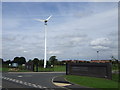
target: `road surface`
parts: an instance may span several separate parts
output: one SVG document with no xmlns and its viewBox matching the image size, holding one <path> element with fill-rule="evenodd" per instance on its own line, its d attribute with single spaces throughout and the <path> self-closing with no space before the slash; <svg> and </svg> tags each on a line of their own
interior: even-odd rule
<svg viewBox="0 0 120 90">
<path fill-rule="evenodd" d="M 38 88 L 61 88 L 57 86 L 55 86 L 52 82 L 53 78 L 57 76 L 64 75 L 66 74 L 63 72 L 9 72 L 5 73 L 2 73 L 2 88 L 8 88 L 3 90 L 12 90 L 9 88 L 35 88 L 33 89 Z"/>
</svg>

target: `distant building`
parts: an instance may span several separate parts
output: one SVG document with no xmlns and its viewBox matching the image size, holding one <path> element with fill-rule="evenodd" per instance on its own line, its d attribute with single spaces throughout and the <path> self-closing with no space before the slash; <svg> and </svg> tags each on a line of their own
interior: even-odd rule
<svg viewBox="0 0 120 90">
<path fill-rule="evenodd" d="M 110 60 L 93 60 L 89 61 L 83 60 L 64 60 L 61 62 L 66 63 L 70 62 L 73 63 L 110 63 L 112 61 Z"/>
<path fill-rule="evenodd" d="M 89 62 L 94 63 L 110 63 L 112 61 L 110 60 L 92 60 Z"/>
<path fill-rule="evenodd" d="M 89 62 L 91 61 L 79 60 L 64 60 L 61 62 L 68 63 L 68 62 L 75 63 L 81 63 L 85 62 Z"/>
<path fill-rule="evenodd" d="M 18 63 L 12 63 L 12 67 L 16 67 L 14 68 L 18 67 Z"/>
</svg>

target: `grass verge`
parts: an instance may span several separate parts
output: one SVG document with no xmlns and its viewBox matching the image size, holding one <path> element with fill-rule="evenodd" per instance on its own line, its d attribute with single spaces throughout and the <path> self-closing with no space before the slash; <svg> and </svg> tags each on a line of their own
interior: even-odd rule
<svg viewBox="0 0 120 90">
<path fill-rule="evenodd" d="M 38 71 L 48 71 L 61 72 L 65 72 L 66 70 L 66 66 L 59 65 L 55 65 L 53 68 L 49 68 L 51 67 L 47 68 L 40 67 L 39 66 Z M 36 71 L 36 67 L 34 67 L 35 72 Z"/>
<path fill-rule="evenodd" d="M 66 66 L 64 64 L 63 66 L 59 65 L 55 65 L 54 67 L 54 71 L 57 71 L 55 72 L 60 71 L 61 71 L 65 72 L 66 70 Z"/>
<path fill-rule="evenodd" d="M 7 72 L 29 72 L 31 71 L 27 70 L 16 68 L 12 68 L 2 67 L 4 68 L 0 69 L 0 71 Z"/>
<path fill-rule="evenodd" d="M 64 65 L 65 66 L 61 65 L 56 65 L 52 68 L 48 68 L 38 67 L 38 71 L 41 72 L 47 71 L 46 72 L 52 71 L 51 72 L 53 71 L 56 72 L 65 72 L 66 70 L 66 66 Z M 6 72 L 10 72 L 8 71 L 13 72 L 31 72 L 28 70 L 23 69 L 26 67 L 20 67 L 15 69 L 15 68 L 2 67 L 1 69 L 0 67 L 0 71 Z M 34 67 L 35 72 L 36 71 L 36 67 Z"/>
<path fill-rule="evenodd" d="M 106 79 L 100 78 L 91 77 L 83 76 L 67 75 L 65 76 L 64 76 L 67 80 L 73 83 L 78 84 L 82 86 L 90 87 L 95 88 L 118 88 L 118 82 L 116 81 Z"/>
<path fill-rule="evenodd" d="M 9 71 L 9 68 L 5 67 L 1 67 L 3 68 L 0 68 L 0 71 L 4 71 L 5 72 Z"/>
</svg>

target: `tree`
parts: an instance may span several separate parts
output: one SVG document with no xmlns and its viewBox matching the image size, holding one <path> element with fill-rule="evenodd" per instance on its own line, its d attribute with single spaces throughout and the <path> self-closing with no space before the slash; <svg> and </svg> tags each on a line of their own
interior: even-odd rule
<svg viewBox="0 0 120 90">
<path fill-rule="evenodd" d="M 45 65 L 44 64 L 44 60 L 42 59 L 38 61 L 40 62 L 38 64 L 41 66 Z"/>
<path fill-rule="evenodd" d="M 116 70 L 118 66 L 118 60 L 113 56 L 111 56 L 112 63 L 115 68 Z"/>
<path fill-rule="evenodd" d="M 39 59 L 38 58 L 34 58 L 33 62 L 35 65 L 39 63 Z"/>
<path fill-rule="evenodd" d="M 33 63 L 36 68 L 36 70 L 34 71 L 38 72 L 38 67 L 39 59 L 38 58 L 34 58 Z"/>
<path fill-rule="evenodd" d="M 13 60 L 13 63 L 19 63 L 19 57 L 15 57 Z"/>
<path fill-rule="evenodd" d="M 28 63 L 31 63 L 32 61 L 33 60 L 29 59 Z"/>
<path fill-rule="evenodd" d="M 0 63 L 4 63 L 4 61 L 1 57 L 0 59 Z"/>
<path fill-rule="evenodd" d="M 56 56 L 52 56 L 49 58 L 49 62 L 50 61 L 52 65 L 56 65 L 58 61 L 56 58 Z"/>
<path fill-rule="evenodd" d="M 118 60 L 113 56 L 111 56 L 111 59 L 113 63 L 117 64 L 118 62 Z"/>
<path fill-rule="evenodd" d="M 12 61 L 8 60 L 4 63 L 9 64 L 11 64 L 11 62 Z"/>
<path fill-rule="evenodd" d="M 26 63 L 26 59 L 23 57 L 15 57 L 13 61 L 15 63 L 19 63 L 17 64 L 21 65 Z"/>
<path fill-rule="evenodd" d="M 25 57 L 20 57 L 19 60 L 19 64 L 21 65 L 26 63 L 26 61 Z"/>
</svg>

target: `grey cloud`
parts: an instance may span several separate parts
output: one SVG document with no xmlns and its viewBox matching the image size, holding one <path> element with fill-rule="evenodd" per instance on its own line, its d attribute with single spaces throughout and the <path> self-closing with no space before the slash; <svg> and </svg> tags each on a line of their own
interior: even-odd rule
<svg viewBox="0 0 120 90">
<path fill-rule="evenodd" d="M 111 49 L 112 43 L 112 41 L 110 39 L 106 38 L 98 38 L 90 42 L 90 44 L 92 47 L 92 48 L 100 50 L 106 50 Z"/>
<path fill-rule="evenodd" d="M 79 58 L 83 58 L 87 59 L 96 58 L 96 50 L 99 48 L 104 54 L 101 54 L 101 58 L 107 58 L 111 55 L 115 53 L 116 53 L 116 38 L 114 38 L 115 34 L 106 36 L 109 32 L 116 30 L 115 27 L 117 26 L 115 22 L 116 22 L 116 10 L 110 10 L 110 11 L 102 13 L 95 14 L 90 16 L 80 17 L 82 18 L 74 17 L 66 17 L 66 20 L 65 20 L 58 22 L 57 19 L 55 19 L 57 22 L 50 22 L 54 24 L 50 24 L 49 22 L 47 33 L 47 57 L 48 59 L 50 55 L 57 55 L 57 57 L 61 59 L 66 58 L 72 59 Z M 4 57 L 10 57 L 22 55 L 28 57 L 26 58 L 31 58 L 36 57 L 43 58 L 44 56 L 44 28 L 43 28 L 38 25 L 40 24 L 35 25 L 35 22 L 34 25 L 29 27 L 21 28 L 20 27 L 21 31 L 14 30 L 11 32 L 15 34 L 8 33 L 9 36 L 4 35 L 5 46 L 3 47 L 5 52 L 3 53 L 5 54 Z M 109 39 L 110 43 L 106 43 L 106 40 L 103 44 L 103 41 L 99 41 L 99 43 L 95 43 L 89 44 L 92 40 L 95 41 L 96 41 L 97 38 L 102 38 L 100 37 L 105 37 Z M 96 47 L 97 49 L 94 49 L 90 47 Z M 11 52 L 12 55 L 9 55 L 8 52 Z M 41 27 L 39 28 L 35 28 L 37 27 Z M 111 48 L 114 47 L 114 49 Z M 5 33 L 8 31 L 4 32 Z"/>
</svg>

